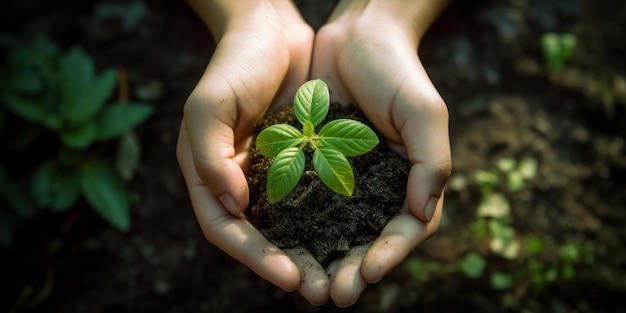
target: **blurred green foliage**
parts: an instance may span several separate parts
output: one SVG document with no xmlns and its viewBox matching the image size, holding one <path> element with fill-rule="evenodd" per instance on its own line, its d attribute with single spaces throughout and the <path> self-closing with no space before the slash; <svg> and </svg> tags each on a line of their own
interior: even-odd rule
<svg viewBox="0 0 626 313">
<path fill-rule="evenodd" d="M 563 70 L 567 61 L 571 59 L 573 55 L 577 40 L 573 34 L 566 33 L 562 34 L 553 33 L 545 33 L 541 38 L 541 44 L 545 63 L 550 71 L 555 72 L 559 72 Z"/>
<path fill-rule="evenodd" d="M 0 55 L 2 59 L 0 70 L 0 188 L 0 244 L 7 246 L 11 244 L 13 235 L 23 221 L 45 210 L 61 212 L 71 209 L 82 198 L 113 226 L 123 231 L 130 228 L 129 197 L 125 184 L 132 178 L 137 167 L 141 149 L 133 129 L 146 120 L 153 112 L 152 106 L 144 103 L 110 101 L 118 83 L 115 69 L 106 69 L 97 74 L 92 58 L 79 47 L 73 47 L 64 53 L 45 36 L 37 36 L 28 41 L 23 41 L 10 35 L 1 35 L 0 40 Z"/>
<path fill-rule="evenodd" d="M 538 162 L 530 157 L 519 160 L 504 158 L 497 161 L 494 169 L 486 170 L 479 170 L 474 173 L 474 183 L 480 193 L 480 199 L 474 220 L 469 226 L 465 239 L 468 246 L 473 248 L 466 252 L 463 258 L 452 264 L 444 264 L 434 261 L 411 258 L 406 263 L 407 268 L 413 277 L 421 282 L 427 282 L 433 273 L 445 274 L 458 273 L 472 279 L 487 277 L 492 289 L 502 292 L 502 304 L 510 308 L 519 306 L 526 294 L 532 297 L 538 296 L 553 283 L 574 278 L 577 267 L 594 262 L 593 247 L 578 240 L 566 240 L 562 243 L 558 243 L 548 236 L 539 237 L 531 234 L 521 234 L 515 230 L 514 223 L 509 196 L 525 189 L 528 181 L 534 179 L 538 171 Z"/>
</svg>

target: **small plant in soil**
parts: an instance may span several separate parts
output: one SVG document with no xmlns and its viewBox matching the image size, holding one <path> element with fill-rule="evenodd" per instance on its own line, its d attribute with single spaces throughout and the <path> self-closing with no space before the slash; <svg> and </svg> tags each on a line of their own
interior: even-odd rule
<svg viewBox="0 0 626 313">
<path fill-rule="evenodd" d="M 256 145 L 262 155 L 274 159 L 268 173 L 267 182 L 267 192 L 270 203 L 275 203 L 281 200 L 293 190 L 302 176 L 305 166 L 305 154 L 303 150 L 307 147 L 313 150 L 313 166 L 318 176 L 323 183 L 336 193 L 348 196 L 352 195 L 354 188 L 354 176 L 352 168 L 346 157 L 357 156 L 366 153 L 375 147 L 379 142 L 377 135 L 366 124 L 350 119 L 337 119 L 326 124 L 316 133 L 315 128 L 326 118 L 330 106 L 328 86 L 320 79 L 306 82 L 297 90 L 294 101 L 294 112 L 297 119 L 302 125 L 302 131 L 293 126 L 286 124 L 276 124 L 265 129 L 257 136 Z"/>
<path fill-rule="evenodd" d="M 326 84 L 320 80 L 314 80 L 306 83 L 297 91 L 293 105 L 269 113 L 260 121 L 255 144 L 250 150 L 250 163 L 246 172 L 250 191 L 250 203 L 245 216 L 268 240 L 281 249 L 300 247 L 308 251 L 322 266 L 326 266 L 334 259 L 343 257 L 353 247 L 370 243 L 377 238 L 384 227 L 403 205 L 406 195 L 407 181 L 410 168 L 408 161 L 389 149 L 388 145 L 378 144 L 384 138 L 374 128 L 365 115 L 353 106 L 342 106 L 336 103 L 329 103 L 329 96 Z"/>
</svg>

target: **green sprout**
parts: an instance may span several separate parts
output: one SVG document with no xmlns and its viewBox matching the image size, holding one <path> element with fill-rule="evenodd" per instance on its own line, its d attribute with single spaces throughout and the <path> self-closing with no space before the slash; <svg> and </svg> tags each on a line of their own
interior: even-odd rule
<svg viewBox="0 0 626 313">
<path fill-rule="evenodd" d="M 275 203 L 281 200 L 295 188 L 303 173 L 305 165 L 305 155 L 303 150 L 307 145 L 314 150 L 313 159 L 313 168 L 323 183 L 336 193 L 348 196 L 352 195 L 354 187 L 354 176 L 352 168 L 346 157 L 356 156 L 366 153 L 375 147 L 379 141 L 377 135 L 367 126 L 363 123 L 348 119 L 340 119 L 329 122 L 316 133 L 315 129 L 325 118 L 329 110 L 329 92 L 326 84 L 320 79 L 305 82 L 297 91 L 294 100 L 294 111 L 297 119 L 302 125 L 302 131 L 288 124 L 278 124 L 270 126 L 258 134 L 256 141 L 256 146 L 261 154 L 274 159 L 268 173 L 267 182 L 267 192 L 270 203 Z"/>
<path fill-rule="evenodd" d="M 549 33 L 545 33 L 541 38 L 541 44 L 542 46 L 544 59 L 549 69 L 554 72 L 561 72 L 565 66 L 565 63 L 572 58 L 576 44 L 576 37 L 572 34 L 567 33 L 563 34 Z"/>
</svg>

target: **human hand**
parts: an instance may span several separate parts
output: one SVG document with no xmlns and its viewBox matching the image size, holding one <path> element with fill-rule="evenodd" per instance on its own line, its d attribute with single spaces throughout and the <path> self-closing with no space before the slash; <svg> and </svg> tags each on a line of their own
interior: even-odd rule
<svg viewBox="0 0 626 313">
<path fill-rule="evenodd" d="M 345 0 L 340 3 L 331 16 L 328 23 L 322 27 L 316 36 L 313 55 L 312 77 L 324 79 L 329 86 L 333 100 L 345 104 L 353 104 L 360 108 L 385 138 L 389 147 L 409 160 L 411 166 L 408 180 L 406 204 L 386 226 L 379 237 L 368 247 L 364 246 L 353 248 L 348 255 L 329 268 L 331 273 L 330 297 L 337 306 L 347 306 L 356 302 L 368 283 L 378 281 L 408 255 L 412 249 L 432 235 L 438 228 L 443 206 L 443 191 L 451 170 L 450 144 L 448 134 L 448 114 L 447 107 L 425 72 L 416 52 L 419 41 L 428 26 L 443 8 L 445 1 L 434 0 L 416 1 L 411 5 L 397 1 L 375 1 Z"/>
<path fill-rule="evenodd" d="M 302 19 L 291 1 L 276 1 L 269 3 L 258 3 L 249 1 L 191 0 L 190 4 L 206 23 L 218 45 L 205 72 L 186 102 L 177 147 L 177 156 L 197 219 L 207 239 L 219 248 L 251 269 L 263 278 L 285 290 L 297 290 L 311 303 L 325 303 L 328 297 L 328 278 L 322 267 L 314 261 L 310 254 L 299 251 L 282 251 L 273 245 L 241 215 L 248 203 L 248 185 L 243 170 L 246 166 L 255 128 L 271 105 L 283 105 L 289 103 L 296 89 L 308 79 L 314 32 Z"/>
</svg>

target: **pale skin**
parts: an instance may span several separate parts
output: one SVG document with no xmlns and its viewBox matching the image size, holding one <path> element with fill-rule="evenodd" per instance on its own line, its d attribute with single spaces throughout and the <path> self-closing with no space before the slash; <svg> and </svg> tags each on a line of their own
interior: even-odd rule
<svg viewBox="0 0 626 313">
<path fill-rule="evenodd" d="M 321 305 L 330 300 L 342 307 L 354 304 L 368 284 L 377 281 L 403 261 L 410 252 L 437 230 L 442 213 L 444 188 L 451 170 L 447 107 L 428 77 L 416 52 L 422 36 L 448 2 L 442 0 L 384 1 L 344 0 L 339 3 L 326 24 L 315 34 L 289 0 L 187 0 L 206 25 L 218 45 L 201 79 L 186 102 L 178 140 L 177 154 L 197 219 L 208 240 L 270 282 L 285 290 L 296 290 L 311 303 Z M 394 151 L 407 158 L 411 164 L 405 205 L 383 230 L 379 238 L 367 246 L 354 247 L 348 254 L 325 269 L 304 249 L 281 250 L 270 243 L 243 216 L 248 203 L 248 187 L 244 173 L 248 160 L 248 151 L 254 139 L 254 127 L 270 108 L 289 105 L 298 86 L 308 79 L 320 78 L 327 82 L 334 101 L 355 105 L 364 112 Z"/>
</svg>

